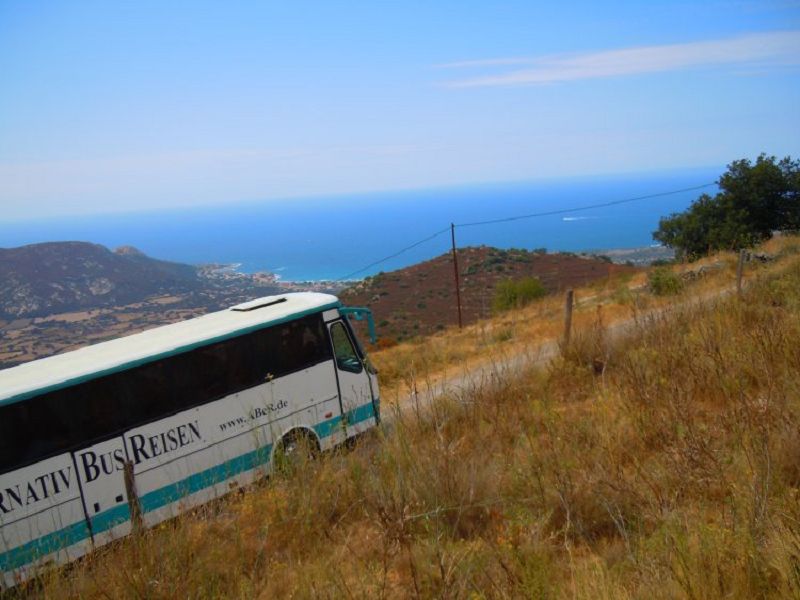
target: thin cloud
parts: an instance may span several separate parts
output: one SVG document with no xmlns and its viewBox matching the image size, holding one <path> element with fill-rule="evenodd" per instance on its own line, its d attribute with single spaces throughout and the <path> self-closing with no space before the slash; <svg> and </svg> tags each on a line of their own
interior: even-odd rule
<svg viewBox="0 0 800 600">
<path fill-rule="evenodd" d="M 497 66 L 520 65 L 520 64 L 529 65 L 534 61 L 528 57 L 509 57 L 507 58 L 488 59 L 463 61 L 439 64 L 434 66 L 434 68 L 445 69 L 482 67 L 487 66 Z"/>
<path fill-rule="evenodd" d="M 546 56 L 535 58 L 504 58 L 450 63 L 439 67 L 450 69 L 485 68 L 525 64 L 528 68 L 519 69 L 446 82 L 444 86 L 457 88 L 474 87 L 535 85 L 588 79 L 616 77 L 705 67 L 734 66 L 794 66 L 800 64 L 800 31 L 782 31 L 744 35 L 732 38 L 668 45 L 637 47 L 564 56 Z"/>
</svg>

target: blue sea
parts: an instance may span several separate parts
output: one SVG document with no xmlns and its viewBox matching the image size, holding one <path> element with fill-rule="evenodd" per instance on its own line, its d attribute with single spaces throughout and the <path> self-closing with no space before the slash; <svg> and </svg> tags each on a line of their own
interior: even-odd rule
<svg viewBox="0 0 800 600">
<path fill-rule="evenodd" d="M 713 194 L 716 188 L 679 193 L 609 207 L 480 226 L 457 227 L 462 224 L 604 203 L 702 185 L 716 180 L 723 169 L 719 167 L 628 175 L 602 176 L 350 195 L 229 204 L 213 207 L 0 223 L 0 247 L 12 247 L 36 242 L 72 240 L 91 241 L 112 248 L 131 244 L 151 257 L 194 264 L 235 262 L 243 272 L 270 271 L 289 281 L 337 279 L 353 274 L 352 279 L 399 268 L 448 252 L 451 243 L 449 230 L 381 264 L 361 269 L 456 223 L 457 246 L 489 245 L 504 248 L 546 248 L 550 251 L 585 251 L 653 245 L 652 232 L 657 228 L 659 218 L 684 209 L 704 191 Z"/>
</svg>

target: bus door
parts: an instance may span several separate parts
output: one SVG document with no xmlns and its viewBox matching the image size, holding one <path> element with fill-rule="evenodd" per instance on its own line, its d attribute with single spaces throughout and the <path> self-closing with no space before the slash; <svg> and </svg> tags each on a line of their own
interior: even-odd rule
<svg viewBox="0 0 800 600">
<path fill-rule="evenodd" d="M 363 432 L 376 424 L 375 412 L 368 373 L 357 352 L 355 344 L 347 327 L 342 321 L 336 321 L 329 325 L 331 338 L 333 346 L 337 377 L 342 405 L 342 414 L 347 437 Z"/>
<path fill-rule="evenodd" d="M 125 486 L 124 466 L 126 458 L 123 437 L 116 437 L 75 452 L 74 457 L 83 493 L 86 510 L 94 540 L 95 546 L 99 547 L 112 540 L 127 535 L 131 530 L 130 512 Z"/>
</svg>

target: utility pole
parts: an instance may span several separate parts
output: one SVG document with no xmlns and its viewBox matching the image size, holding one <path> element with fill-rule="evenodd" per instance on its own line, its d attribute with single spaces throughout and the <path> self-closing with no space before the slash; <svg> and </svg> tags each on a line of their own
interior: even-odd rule
<svg viewBox="0 0 800 600">
<path fill-rule="evenodd" d="M 463 327 L 461 302 L 460 297 L 460 290 L 458 268 L 456 248 L 455 237 L 455 225 L 451 222 L 451 230 L 452 250 L 454 271 L 455 287 L 458 312 L 458 324 L 460 329 Z"/>
</svg>

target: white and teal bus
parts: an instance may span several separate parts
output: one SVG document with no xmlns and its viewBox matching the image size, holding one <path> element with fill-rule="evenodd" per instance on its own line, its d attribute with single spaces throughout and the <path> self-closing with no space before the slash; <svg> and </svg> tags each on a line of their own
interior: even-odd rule
<svg viewBox="0 0 800 600">
<path fill-rule="evenodd" d="M 312 292 L 262 298 L 217 312 L 0 371 L 0 588 L 13 586 L 49 564 L 63 564 L 130 532 L 134 526 L 149 527 L 270 473 L 276 451 L 294 447 L 301 439 L 322 452 L 376 425 L 379 419 L 378 381 L 346 316 L 372 317 L 366 309 L 344 308 L 334 296 Z"/>
</svg>

